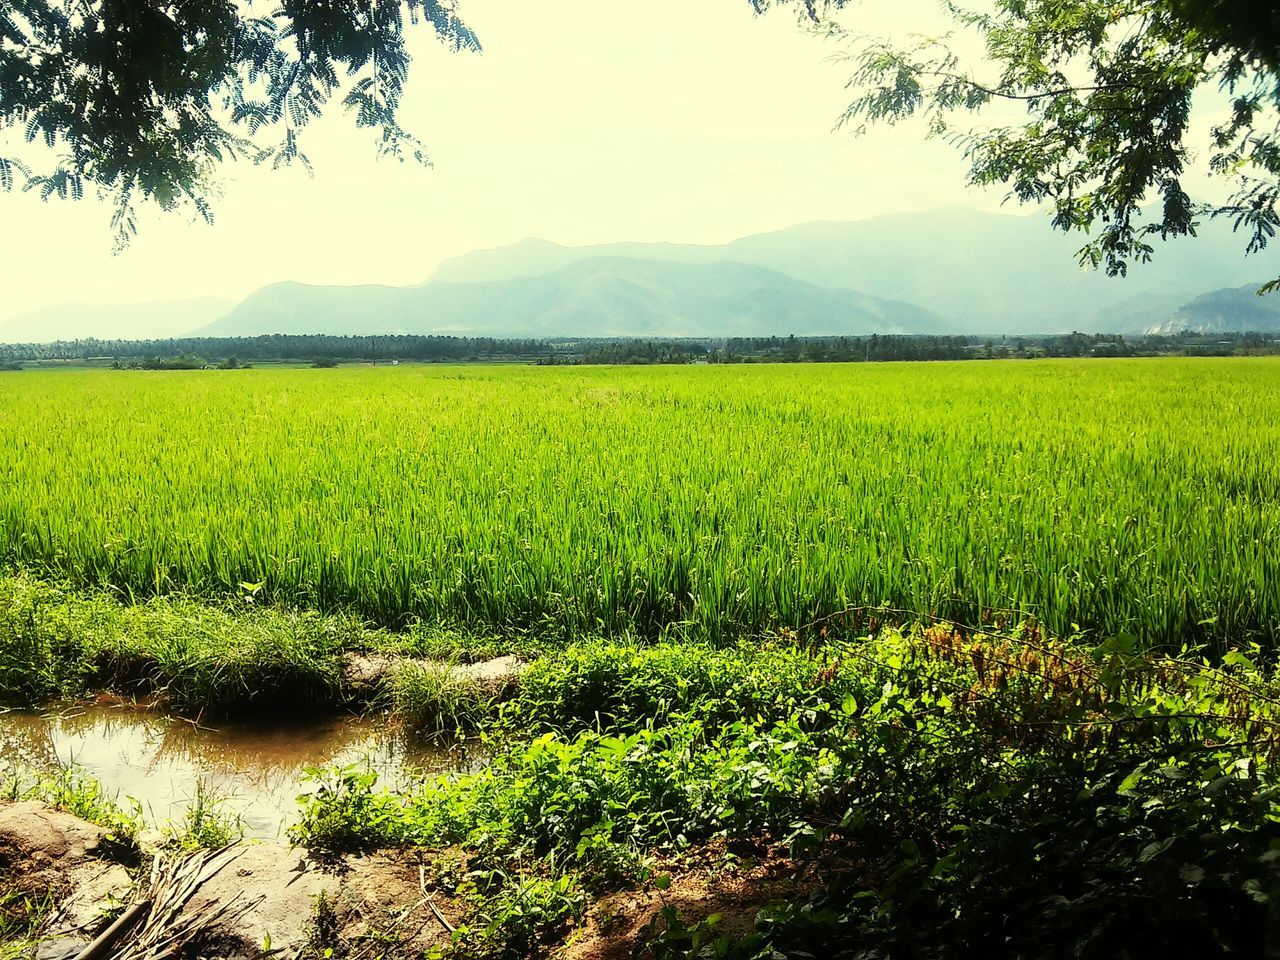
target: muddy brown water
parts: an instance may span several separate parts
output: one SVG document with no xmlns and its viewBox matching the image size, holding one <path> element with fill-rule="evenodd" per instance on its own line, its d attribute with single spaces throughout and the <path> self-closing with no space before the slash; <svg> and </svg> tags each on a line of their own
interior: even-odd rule
<svg viewBox="0 0 1280 960">
<path fill-rule="evenodd" d="M 440 772 L 475 769 L 483 762 L 483 753 L 475 741 L 417 738 L 383 718 L 338 717 L 292 725 L 200 724 L 131 705 L 64 705 L 44 711 L 0 711 L 0 772 L 18 767 L 50 772 L 72 765 L 101 782 L 110 796 L 138 801 L 148 825 L 180 820 L 199 790 L 224 799 L 222 809 L 241 818 L 248 838 L 279 838 L 298 817 L 298 796 L 310 788 L 303 778 L 307 767 L 356 764 L 376 771 L 380 784 L 399 790 Z"/>
</svg>

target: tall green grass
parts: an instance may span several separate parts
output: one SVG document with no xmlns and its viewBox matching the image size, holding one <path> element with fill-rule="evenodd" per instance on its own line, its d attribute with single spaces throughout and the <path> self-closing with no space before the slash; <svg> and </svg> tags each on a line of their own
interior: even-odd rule
<svg viewBox="0 0 1280 960">
<path fill-rule="evenodd" d="M 17 576 L 0 576 L 0 703 L 34 704 L 107 686 L 138 695 L 160 694 L 174 708 L 193 712 L 274 711 L 340 703 L 349 695 L 342 682 L 342 653 L 382 638 L 347 618 L 196 602 L 186 597 L 154 598 L 145 604 L 125 605 L 100 592 L 81 595 L 48 582 Z"/>
<path fill-rule="evenodd" d="M 565 369 L 483 367 L 253 371 L 231 378 L 200 373 L 34 372 L 0 383 L 0 559 L 143 597 L 177 590 L 351 611 L 389 627 L 419 618 L 500 630 L 655 635 L 674 624 L 714 637 L 803 622 L 849 605 L 881 604 L 975 620 L 994 607 L 1032 612 L 1057 633 L 1132 634 L 1144 643 L 1278 641 L 1280 624 L 1280 361 L 1157 360 L 890 365 Z"/>
</svg>

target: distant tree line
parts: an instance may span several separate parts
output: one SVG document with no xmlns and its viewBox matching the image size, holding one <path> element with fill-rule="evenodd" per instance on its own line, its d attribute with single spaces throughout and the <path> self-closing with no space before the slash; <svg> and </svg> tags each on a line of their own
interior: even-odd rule
<svg viewBox="0 0 1280 960">
<path fill-rule="evenodd" d="M 1062 357 L 1103 356 L 1145 356 L 1168 355 L 1193 356 L 1269 355 L 1280 354 L 1280 332 L 1208 333 L 1185 331 L 1175 334 L 1126 337 L 1116 335 L 1076 333 L 1039 338 L 1018 338 L 1028 340 L 1032 349 L 1039 347 L 1045 356 Z"/>
<path fill-rule="evenodd" d="M 718 362 L 772 361 L 777 362 L 864 362 L 887 361 L 953 360 L 973 358 L 973 338 L 958 336 L 883 336 L 874 334 L 866 337 L 803 337 L 733 338 L 726 341 L 717 358 Z"/>
<path fill-rule="evenodd" d="M 592 345 L 576 344 L 578 350 L 561 350 L 539 362 L 560 364 L 733 363 L 940 361 L 983 359 L 1027 359 L 1045 357 L 1121 357 L 1170 355 L 1193 356 L 1280 354 L 1280 335 L 1253 333 L 1200 334 L 1188 332 L 1173 335 L 1125 336 L 1110 334 L 1023 335 L 1018 337 L 873 335 L 862 337 L 793 337 L 732 338 L 724 340 L 615 340 Z"/>
<path fill-rule="evenodd" d="M 688 363 L 707 359 L 714 351 L 705 341 L 668 341 L 634 339 L 611 341 L 580 345 L 580 352 L 561 351 L 558 356 L 554 355 L 543 362 L 598 364 L 673 364 Z"/>
<path fill-rule="evenodd" d="M 239 369 L 248 365 L 234 355 L 212 362 L 197 354 L 188 352 L 172 356 L 152 355 L 141 358 L 115 357 L 111 365 L 113 369 L 177 370 L 196 370 L 213 368 L 222 369 Z"/>
<path fill-rule="evenodd" d="M 242 361 L 284 361 L 311 360 L 324 357 L 349 361 L 410 360 L 424 361 L 443 360 L 453 361 L 507 359 L 533 360 L 553 351 L 547 341 L 537 340 L 453 337 L 449 336 L 409 336 L 264 335 L 253 337 L 210 338 L 180 338 L 157 340 L 108 340 L 90 339 L 39 344 L 0 344 L 0 359 L 31 361 L 109 359 L 144 361 L 149 358 L 190 356 L 223 359 L 235 357 Z"/>
<path fill-rule="evenodd" d="M 438 336 L 371 336 L 275 335 L 239 338 L 190 338 L 140 341 L 94 340 L 63 341 L 46 344 L 0 344 L 0 369 L 11 369 L 23 363 L 95 361 L 121 369 L 232 369 L 258 362 L 306 362 L 327 368 L 346 362 L 514 362 L 553 365 L 578 364 L 640 364 L 935 361 L 1053 357 L 1215 356 L 1280 354 L 1280 333 L 1230 333 L 1126 336 L 1077 333 L 1058 335 L 1026 335 L 1013 337 L 872 335 L 855 337 L 801 337 L 638 339 L 595 338 L 509 339 Z"/>
</svg>

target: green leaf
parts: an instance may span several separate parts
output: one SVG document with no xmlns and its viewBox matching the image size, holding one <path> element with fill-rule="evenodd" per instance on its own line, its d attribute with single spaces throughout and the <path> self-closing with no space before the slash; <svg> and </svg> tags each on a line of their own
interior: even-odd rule
<svg viewBox="0 0 1280 960">
<path fill-rule="evenodd" d="M 1124 795 L 1132 794 L 1137 785 L 1142 781 L 1146 773 L 1147 765 L 1143 763 L 1134 768 L 1125 778 L 1117 788 L 1117 793 Z"/>
<path fill-rule="evenodd" d="M 1143 847 L 1136 860 L 1141 863 L 1146 863 L 1160 856 L 1170 848 L 1174 842 L 1174 838 L 1171 837 L 1164 840 L 1150 843 Z"/>
</svg>

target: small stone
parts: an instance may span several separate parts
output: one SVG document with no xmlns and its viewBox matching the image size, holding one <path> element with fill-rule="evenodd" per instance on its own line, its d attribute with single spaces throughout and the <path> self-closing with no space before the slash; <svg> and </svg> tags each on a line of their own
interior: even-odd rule
<svg viewBox="0 0 1280 960">
<path fill-rule="evenodd" d="M 36 947 L 34 954 L 35 960 L 74 960 L 92 940 L 79 936 L 53 936 L 40 942 Z"/>
<path fill-rule="evenodd" d="M 107 838 L 107 831 L 63 811 L 55 809 L 39 801 L 31 800 L 0 806 L 0 848 L 7 848 L 28 861 L 57 861 L 62 865 L 85 860 Z"/>
</svg>

